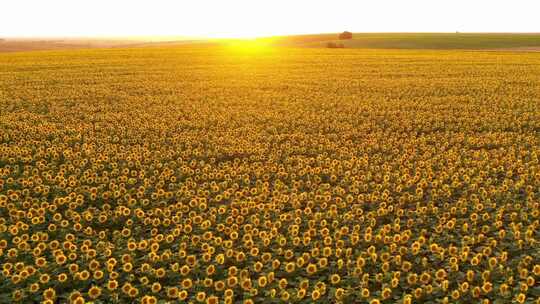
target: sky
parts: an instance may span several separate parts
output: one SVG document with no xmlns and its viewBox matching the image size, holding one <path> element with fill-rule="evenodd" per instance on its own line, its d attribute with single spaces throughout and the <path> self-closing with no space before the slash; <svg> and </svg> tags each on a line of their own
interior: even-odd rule
<svg viewBox="0 0 540 304">
<path fill-rule="evenodd" d="M 540 32 L 540 0 L 455 0 L 451 1 L 433 0 L 334 0 L 330 1 L 306 0 L 155 0 L 0 0 L 0 37 L 91 37 L 166 36 L 227 38 L 246 38 L 276 35 L 338 32 L 346 30 L 357 32 Z"/>
</svg>

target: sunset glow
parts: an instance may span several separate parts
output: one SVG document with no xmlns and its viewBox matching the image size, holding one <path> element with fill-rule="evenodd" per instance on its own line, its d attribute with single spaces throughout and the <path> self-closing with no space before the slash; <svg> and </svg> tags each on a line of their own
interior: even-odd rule
<svg viewBox="0 0 540 304">
<path fill-rule="evenodd" d="M 410 1 L 352 1 L 342 0 L 330 2 L 326 1 L 250 1 L 246 0 L 216 1 L 205 0 L 193 1 L 129 1 L 125 0 L 111 1 L 100 0 L 88 1 L 59 0 L 55 1 L 20 0 L 5 0 L 0 6 L 0 36 L 15 37 L 87 37 L 152 36 L 156 39 L 170 37 L 246 38 L 263 36 L 293 34 L 335 32 L 346 30 L 358 32 L 450 32 L 458 31 L 477 32 L 540 32 L 540 25 L 536 15 L 540 8 L 538 1 L 524 0 L 513 2 L 511 6 L 508 1 L 468 1 L 462 0 L 446 2 L 414 0 Z"/>
</svg>

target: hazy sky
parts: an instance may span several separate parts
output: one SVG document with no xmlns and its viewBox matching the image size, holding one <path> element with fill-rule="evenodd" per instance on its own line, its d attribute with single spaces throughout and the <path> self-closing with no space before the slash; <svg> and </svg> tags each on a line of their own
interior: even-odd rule
<svg viewBox="0 0 540 304">
<path fill-rule="evenodd" d="M 55 36 L 174 36 L 243 37 L 288 34 L 334 32 L 346 30 L 358 32 L 452 32 L 457 30 L 464 32 L 540 32 L 540 0 L 455 0 L 451 1 L 433 0 L 334 0 L 330 1 L 304 0 L 159 0 L 0 0 L 0 36 L 48 37 Z"/>
</svg>

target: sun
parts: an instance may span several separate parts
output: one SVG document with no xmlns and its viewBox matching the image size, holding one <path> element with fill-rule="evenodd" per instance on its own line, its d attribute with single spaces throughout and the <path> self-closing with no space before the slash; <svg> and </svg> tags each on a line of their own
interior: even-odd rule
<svg viewBox="0 0 540 304">
<path fill-rule="evenodd" d="M 235 39 L 221 39 L 221 41 L 225 46 L 231 50 L 237 52 L 241 52 L 252 53 L 261 52 L 270 49 L 272 45 L 270 39 L 245 38 L 237 38 Z"/>
<path fill-rule="evenodd" d="M 221 39 L 235 39 L 250 40 L 258 38 L 265 36 L 265 35 L 255 29 L 249 29 L 243 28 L 242 24 L 229 24 L 229 28 L 217 33 L 210 33 L 205 36 L 210 38 Z"/>
</svg>

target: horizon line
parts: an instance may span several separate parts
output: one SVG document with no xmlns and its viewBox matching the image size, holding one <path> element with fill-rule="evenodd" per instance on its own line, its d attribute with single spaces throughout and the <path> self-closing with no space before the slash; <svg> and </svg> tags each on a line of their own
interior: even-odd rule
<svg viewBox="0 0 540 304">
<path fill-rule="evenodd" d="M 337 34 L 342 32 L 307 32 L 303 33 L 298 33 L 282 34 L 278 33 L 270 35 L 264 35 L 248 37 L 241 37 L 214 35 L 203 36 L 169 35 L 158 34 L 154 35 L 68 35 L 0 35 L 0 39 L 23 39 L 27 40 L 60 39 L 72 40 L 76 39 L 95 40 L 99 39 L 104 40 L 146 40 L 172 38 L 176 40 L 208 40 L 239 39 L 244 40 L 265 38 L 293 36 L 316 35 L 320 35 Z M 540 31 L 518 31 L 520 32 L 512 31 L 507 32 L 495 31 L 460 31 L 455 31 L 371 31 L 366 31 L 362 32 L 356 31 L 349 31 L 355 34 L 454 34 L 506 34 L 529 35 L 540 34 Z"/>
</svg>

